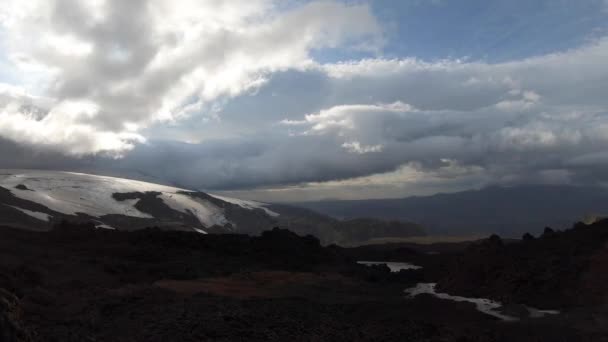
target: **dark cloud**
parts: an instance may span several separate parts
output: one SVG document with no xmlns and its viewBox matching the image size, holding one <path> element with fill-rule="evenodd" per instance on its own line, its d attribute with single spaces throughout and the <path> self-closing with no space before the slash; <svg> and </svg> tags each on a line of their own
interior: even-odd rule
<svg viewBox="0 0 608 342">
<path fill-rule="evenodd" d="M 606 159 L 603 152 L 607 146 L 608 114 L 605 98 L 596 91 L 589 92 L 585 80 L 590 79 L 594 86 L 608 86 L 608 75 L 600 58 L 608 48 L 605 40 L 566 53 L 501 64 L 446 62 L 432 64 L 413 60 L 399 61 L 370 60 L 350 65 L 329 65 L 311 70 L 276 74 L 260 91 L 233 99 L 218 113 L 220 120 L 215 123 L 201 123 L 194 127 L 203 137 L 208 129 L 224 126 L 235 127 L 244 132 L 240 137 L 185 145 L 172 144 L 170 157 L 184 156 L 184 166 L 165 171 L 163 176 L 187 181 L 193 185 L 211 189 L 305 186 L 309 183 L 340 181 L 370 176 L 380 178 L 406 165 L 432 176 L 433 189 L 451 188 L 466 184 L 509 184 L 524 182 L 598 184 L 607 180 L 603 170 Z M 380 187 L 361 178 L 357 186 L 360 197 Z M 162 143 L 145 146 L 149 160 L 153 160 Z M 460 172 L 445 172 L 447 163 L 457 163 Z M 139 155 L 143 149 L 137 148 L 132 155 Z M 405 195 L 410 189 L 399 190 Z M 353 185 L 343 185 L 342 190 Z"/>
</svg>

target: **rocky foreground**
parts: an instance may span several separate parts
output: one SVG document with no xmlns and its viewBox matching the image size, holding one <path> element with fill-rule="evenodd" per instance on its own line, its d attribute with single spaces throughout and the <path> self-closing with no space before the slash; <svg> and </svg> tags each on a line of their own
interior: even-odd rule
<svg viewBox="0 0 608 342">
<path fill-rule="evenodd" d="M 48 232 L 35 232 L 0 227 L 0 341 L 497 341 L 608 341 L 606 305 L 606 247 L 608 224 L 601 222 L 590 226 L 578 226 L 569 232 L 549 232 L 543 237 L 510 243 L 495 238 L 466 245 L 425 247 L 393 245 L 346 249 L 334 246 L 322 247 L 314 236 L 300 237 L 288 231 L 275 229 L 256 237 L 241 235 L 204 235 L 196 233 L 150 229 L 128 232 L 94 229 L 86 225 L 63 224 Z M 475 295 L 505 301 L 507 310 L 520 319 L 507 322 L 477 311 L 472 303 L 443 300 L 427 294 L 408 299 L 403 290 L 422 282 L 438 282 L 438 289 L 456 295 Z M 425 268 L 391 273 L 386 266 L 362 266 L 355 262 L 372 258 L 413 262 Z M 531 318 L 515 313 L 525 305 L 547 305 L 547 300 L 561 313 L 540 318 Z"/>
</svg>

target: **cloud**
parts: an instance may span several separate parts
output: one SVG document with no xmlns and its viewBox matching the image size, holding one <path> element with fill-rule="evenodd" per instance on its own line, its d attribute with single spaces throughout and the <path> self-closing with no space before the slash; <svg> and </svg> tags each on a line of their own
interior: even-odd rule
<svg viewBox="0 0 608 342">
<path fill-rule="evenodd" d="M 60 151 L 77 156 L 89 153 L 93 151 L 105 151 L 114 156 L 123 151 L 132 148 L 134 144 L 143 142 L 144 138 L 135 133 L 125 131 L 121 132 L 102 131 L 85 120 L 98 114 L 99 108 L 96 104 L 85 101 L 62 101 L 57 103 L 47 99 L 26 95 L 23 90 L 0 84 L 0 135 L 4 138 L 19 142 L 23 144 L 45 149 Z"/>
<path fill-rule="evenodd" d="M 346 142 L 341 145 L 344 148 L 351 153 L 355 153 L 362 154 L 368 153 L 381 152 L 383 148 L 383 145 L 361 145 L 361 143 L 357 141 L 354 141 L 350 142 Z"/>
<path fill-rule="evenodd" d="M 399 198 L 405 195 L 409 196 L 433 194 L 439 192 L 447 192 L 460 191 L 472 188 L 476 188 L 488 181 L 487 176 L 482 168 L 476 167 L 464 167 L 454 161 L 444 160 L 441 166 L 435 170 L 427 171 L 422 170 L 414 163 L 405 164 L 393 171 L 352 178 L 347 180 L 320 182 L 312 182 L 295 185 L 242 190 L 223 191 L 222 193 L 239 198 L 263 199 L 270 202 L 288 202 L 311 201 L 327 199 Z"/>
<path fill-rule="evenodd" d="M 315 65 L 296 72 L 277 73 L 255 94 L 237 97 L 218 113 L 224 125 L 235 125 L 245 132 L 237 139 L 205 141 L 187 147 L 190 152 L 184 159 L 199 173 L 195 176 L 170 175 L 176 179 L 189 179 L 199 187 L 213 189 L 268 188 L 254 192 L 260 196 L 276 199 L 277 195 L 293 198 L 295 193 L 311 198 L 330 194 L 322 184 L 341 184 L 348 198 L 366 197 L 371 193 L 395 196 L 440 189 L 442 183 L 448 189 L 495 184 L 512 184 L 524 182 L 560 182 L 596 184 L 606 181 L 603 151 L 608 147 L 608 103 L 602 90 L 608 88 L 608 71 L 604 57 L 608 51 L 608 40 L 602 40 L 562 53 L 497 64 L 460 61 L 427 62 L 410 59 L 395 60 L 373 59 L 346 63 Z M 417 172 L 429 175 L 433 185 L 415 187 L 411 181 L 404 187 L 381 186 L 378 181 L 356 184 L 347 183 L 351 179 L 365 179 L 372 174 L 379 181 L 406 166 L 415 168 Z M 284 96 L 275 109 L 269 105 L 251 122 L 246 118 L 253 103 L 271 103 L 277 92 Z M 445 173 L 446 160 L 459 167 L 460 173 Z M 173 146 L 172 158 L 179 158 L 181 147 Z M 242 121 L 247 122 L 245 127 L 237 125 Z"/>
<path fill-rule="evenodd" d="M 361 128 L 367 131 L 372 130 L 371 124 L 376 129 L 383 129 L 384 122 L 382 119 L 390 120 L 390 118 L 402 117 L 405 113 L 414 110 L 411 106 L 400 102 L 396 102 L 391 104 L 381 104 L 369 105 L 365 104 L 355 105 L 344 105 L 336 106 L 323 110 L 318 113 L 310 114 L 306 115 L 304 120 L 298 121 L 283 120 L 282 123 L 289 125 L 309 125 L 311 128 L 303 133 L 312 135 L 333 133 L 341 136 L 345 136 Z M 370 140 L 376 137 L 382 132 L 374 131 L 369 134 Z M 363 131 L 359 131 L 355 133 L 361 135 Z"/>
<path fill-rule="evenodd" d="M 336 196 L 349 198 L 399 196 L 496 184 L 534 182 L 602 184 L 608 181 L 607 149 L 608 145 L 608 66 L 608 38 L 602 38 L 562 52 L 498 63 L 462 59 L 428 60 L 382 57 L 385 30 L 366 5 L 351 5 L 336 1 L 298 2 L 250 1 L 246 2 L 180 1 L 179 6 L 168 1 L 55 1 L 11 2 L 0 11 L 7 56 L 21 72 L 20 86 L 0 86 L 0 137 L 19 144 L 20 152 L 44 149 L 44 155 L 60 157 L 66 168 L 129 175 L 216 191 L 247 189 L 257 196 L 274 200 Z M 333 52 L 354 49 L 369 57 L 339 62 L 326 62 Z M 46 158 L 22 161 L 15 165 L 44 166 Z"/>
<path fill-rule="evenodd" d="M 213 113 L 215 104 L 263 85 L 270 73 L 291 68 L 301 68 L 313 62 L 310 56 L 312 50 L 345 46 L 374 50 L 382 44 L 382 31 L 366 5 L 347 5 L 332 1 L 314 2 L 281 8 L 277 2 L 261 0 L 227 2 L 185 0 L 177 3 L 166 0 L 146 1 L 90 0 L 86 1 L 64 0 L 15 1 L 4 3 L 0 12 L 0 25 L 3 29 L 7 56 L 23 75 L 21 81 L 30 97 L 36 94 L 51 99 L 49 106 L 40 109 L 49 113 L 49 118 L 33 121 L 18 111 L 4 109 L 0 135 L 20 142 L 36 144 L 44 142 L 68 153 L 77 154 L 109 151 L 121 154 L 132 148 L 132 139 L 141 140 L 137 131 L 157 121 L 172 122 L 197 114 Z M 66 128 L 61 134 L 57 131 L 61 125 Z M 90 141 L 84 142 L 87 135 L 93 136 Z"/>
</svg>

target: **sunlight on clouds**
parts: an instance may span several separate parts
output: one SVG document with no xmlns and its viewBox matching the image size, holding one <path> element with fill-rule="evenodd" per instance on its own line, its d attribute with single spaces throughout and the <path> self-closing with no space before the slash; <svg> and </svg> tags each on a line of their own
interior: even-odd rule
<svg viewBox="0 0 608 342">
<path fill-rule="evenodd" d="M 60 121 L 68 126 L 60 144 L 56 139 L 49 140 L 63 147 L 73 140 L 69 135 L 86 130 L 104 132 L 108 143 L 93 142 L 66 150 L 70 153 L 77 149 L 81 154 L 87 145 L 90 153 L 116 149 L 123 150 L 133 145 L 120 143 L 125 132 L 134 133 L 133 128 L 142 129 L 155 122 L 180 120 L 196 114 L 213 113 L 218 103 L 263 86 L 271 73 L 292 68 L 301 69 L 315 63 L 309 55 L 312 50 L 345 45 L 377 47 L 382 44 L 382 30 L 367 5 L 325 1 L 304 3 L 291 6 L 279 6 L 279 2 L 262 0 L 228 2 L 212 0 L 202 1 L 184 0 L 177 7 L 174 1 L 166 0 L 149 1 L 75 0 L 40 0 L 26 1 L 10 0 L 0 8 L 0 26 L 5 32 L 7 52 L 25 79 L 37 80 L 35 90 L 53 99 L 60 108 L 48 108 L 49 117 L 35 124 L 39 130 L 54 130 L 50 123 Z M 37 141 L 33 129 L 22 140 L 19 134 L 0 134 L 18 142 L 26 139 L 30 143 Z M 64 103 L 86 103 L 98 110 L 66 107 Z M 13 113 L 10 117 L 19 118 L 19 113 Z M 130 129 L 124 130 L 128 122 Z"/>
<path fill-rule="evenodd" d="M 41 115 L 32 115 L 23 104 L 29 100 L 36 100 L 27 98 L 22 94 L 5 92 L 12 98 L 0 105 L 0 135 L 7 138 L 29 145 L 39 146 L 43 149 L 58 150 L 74 155 L 83 155 L 95 151 L 103 151 L 114 157 L 118 157 L 126 151 L 132 148 L 134 143 L 141 143 L 145 141 L 143 137 L 135 133 L 100 131 L 93 126 L 79 122 L 97 114 L 98 108 L 95 104 L 88 102 L 63 102 L 53 106 L 51 110 Z"/>
<path fill-rule="evenodd" d="M 311 201 L 339 198 L 349 200 L 380 198 L 399 198 L 404 196 L 425 195 L 433 194 L 439 191 L 459 191 L 468 188 L 472 185 L 479 186 L 489 181 L 484 174 L 484 168 L 477 166 L 464 166 L 453 160 L 443 159 L 442 164 L 437 170 L 425 170 L 415 163 L 409 163 L 399 166 L 396 170 L 383 173 L 377 173 L 366 176 L 340 180 L 321 182 L 312 182 L 291 186 L 250 189 L 243 191 L 225 191 L 221 194 L 272 202 Z"/>
<path fill-rule="evenodd" d="M 91 43 L 80 41 L 74 37 L 70 35 L 62 35 L 48 34 L 43 38 L 48 46 L 48 48 L 55 50 L 59 53 L 64 54 L 70 56 L 84 56 L 89 54 L 93 52 L 93 46 Z"/>
<path fill-rule="evenodd" d="M 331 108 L 322 110 L 319 113 L 307 114 L 304 121 L 282 120 L 281 123 L 285 125 L 308 125 L 311 127 L 302 133 L 309 135 L 324 134 L 334 132 L 340 136 L 348 137 L 352 133 L 356 133 L 362 129 L 370 129 L 370 126 L 365 126 L 365 124 L 375 125 L 382 124 L 381 120 L 377 120 L 384 114 L 400 116 L 405 113 L 415 111 L 414 107 L 398 101 L 394 103 L 386 104 L 365 105 L 361 104 L 335 106 Z"/>
<path fill-rule="evenodd" d="M 433 171 L 425 170 L 422 166 L 414 162 L 409 163 L 399 166 L 396 170 L 384 173 L 379 173 L 366 176 L 334 181 L 320 182 L 313 182 L 305 184 L 308 187 L 315 187 L 319 188 L 328 187 L 362 187 L 374 185 L 375 186 L 388 186 L 407 187 L 417 183 L 425 183 L 442 180 L 446 178 L 457 178 L 471 175 L 472 174 L 481 174 L 484 168 L 477 166 L 465 166 L 454 160 L 442 158 L 440 167 Z"/>
<path fill-rule="evenodd" d="M 368 153 L 381 152 L 383 148 L 383 145 L 363 145 L 360 143 L 356 141 L 352 141 L 350 142 L 346 142 L 341 145 L 344 149 L 345 149 L 350 153 L 354 153 L 363 154 Z"/>
</svg>

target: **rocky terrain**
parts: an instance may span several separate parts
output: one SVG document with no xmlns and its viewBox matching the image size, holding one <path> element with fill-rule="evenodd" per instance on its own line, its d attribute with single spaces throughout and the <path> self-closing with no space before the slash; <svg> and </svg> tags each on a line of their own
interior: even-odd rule
<svg viewBox="0 0 608 342">
<path fill-rule="evenodd" d="M 151 229 L 128 231 L 95 229 L 93 224 L 62 223 L 46 233 L 5 227 L 0 229 L 0 337 L 5 341 L 411 341 L 608 341 L 608 332 L 602 322 L 606 320 L 605 251 L 608 223 L 602 222 L 590 226 L 580 225 L 567 232 L 547 232 L 546 236 L 519 242 L 506 242 L 497 237 L 469 244 L 428 246 L 420 249 L 396 245 L 344 248 L 335 246 L 323 247 L 316 237 L 297 235 L 281 228 L 267 231 L 256 237 L 233 234 L 209 234 Z M 505 302 L 502 310 L 517 319 L 505 321 L 475 309 L 474 301 L 457 301 L 427 294 L 410 297 L 403 291 L 420 283 L 438 283 L 437 290 L 459 296 L 481 296 Z M 411 262 L 424 267 L 393 273 L 385 265 L 367 266 L 356 264 L 371 257 Z M 524 305 L 560 310 L 558 315 L 528 315 Z"/>
<path fill-rule="evenodd" d="M 514 243 L 505 242 L 495 235 L 486 240 L 471 244 L 461 253 L 443 266 L 445 270 L 439 282 L 442 288 L 463 294 L 495 298 L 510 302 L 523 302 L 533 305 L 548 307 L 573 308 L 596 306 L 600 310 L 608 303 L 607 299 L 608 277 L 605 272 L 608 261 L 608 221 L 604 220 L 588 225 L 580 223 L 568 230 L 559 232 L 547 227 L 544 233 L 536 238 L 527 233 L 520 242 Z"/>
</svg>

